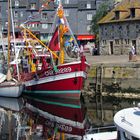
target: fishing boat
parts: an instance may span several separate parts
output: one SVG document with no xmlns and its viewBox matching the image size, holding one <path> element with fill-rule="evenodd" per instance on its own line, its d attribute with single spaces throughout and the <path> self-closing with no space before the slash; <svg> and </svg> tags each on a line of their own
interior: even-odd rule
<svg viewBox="0 0 140 140">
<path fill-rule="evenodd" d="M 114 119 L 114 124 L 116 125 L 118 133 L 118 139 L 129 140 L 127 139 L 132 140 L 139 140 L 140 138 L 140 123 L 139 125 L 140 119 L 140 104 L 139 102 L 137 107 L 126 108 L 119 111 L 115 114 Z"/>
<path fill-rule="evenodd" d="M 21 95 L 23 88 L 23 83 L 20 81 L 18 69 L 17 59 L 15 59 L 15 64 L 11 66 L 10 61 L 11 60 L 10 57 L 11 59 L 10 54 L 11 56 L 10 52 L 10 20 L 11 20 L 10 16 L 11 18 L 10 13 L 11 1 L 9 0 L 8 3 L 8 46 L 7 61 L 7 73 L 8 74 L 0 73 L 0 96 L 7 97 L 19 97 Z M 17 75 L 16 79 L 14 78 L 13 77 L 11 73 L 11 67 L 15 67 L 13 66 L 15 65 L 16 67 L 16 69 L 13 69 L 17 71 Z"/>
<path fill-rule="evenodd" d="M 26 105 L 25 103 L 27 113 L 33 120 L 37 120 L 33 127 L 36 126 L 40 125 L 43 127 L 42 130 L 42 135 L 48 133 L 44 130 L 48 130 L 50 132 L 55 131 L 56 128 L 58 130 L 56 131 L 62 133 L 65 135 L 65 139 L 68 138 L 78 139 L 80 140 L 84 134 L 85 133 L 85 129 L 89 128 L 89 123 L 86 117 L 88 117 L 84 114 L 86 113 L 85 111 L 79 103 L 70 102 L 70 101 L 67 103 L 64 101 L 57 99 L 57 102 L 56 99 L 42 99 L 32 98 L 26 97 L 25 99 L 26 101 Z M 67 109 L 67 114 L 66 112 Z"/>
<path fill-rule="evenodd" d="M 44 52 L 36 57 L 37 60 L 41 61 L 35 69 L 35 64 L 31 58 L 31 54 L 34 53 L 30 51 L 30 55 L 28 55 L 29 60 L 30 64 L 31 72 L 24 73 L 22 77 L 23 80 L 25 85 L 25 88 L 22 93 L 31 96 L 40 97 L 38 96 L 49 97 L 65 98 L 72 99 L 80 99 L 81 94 L 81 90 L 83 89 L 85 79 L 87 78 L 87 73 L 90 66 L 87 62 L 85 56 L 80 54 L 79 47 L 79 46 L 70 28 L 66 18 L 64 14 L 64 12 L 61 1 L 60 0 L 58 8 L 56 12 L 56 19 L 57 23 L 54 27 L 55 27 L 54 31 L 55 31 L 50 41 L 47 45 L 42 42 L 28 29 L 27 29 L 25 24 L 22 24 L 21 27 L 24 31 L 28 33 L 33 39 L 38 41 L 42 46 L 48 50 L 49 54 Z M 24 37 L 27 38 L 29 37 Z M 46 61 L 47 58 L 47 63 Z M 37 67 L 40 66 L 42 67 Z M 34 71 L 33 69 L 34 66 Z"/>
</svg>

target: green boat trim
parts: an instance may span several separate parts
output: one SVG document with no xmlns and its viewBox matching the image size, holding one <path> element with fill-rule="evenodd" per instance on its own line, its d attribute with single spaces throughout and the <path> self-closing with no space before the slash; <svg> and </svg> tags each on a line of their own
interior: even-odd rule
<svg viewBox="0 0 140 140">
<path fill-rule="evenodd" d="M 74 94 L 81 93 L 81 91 L 79 90 L 72 90 L 58 91 L 44 91 L 38 90 L 34 91 L 24 90 L 23 93 L 32 93 L 45 94 L 64 94 L 69 93 Z"/>
<path fill-rule="evenodd" d="M 56 105 L 68 107 L 75 108 L 81 108 L 81 105 L 79 105 L 67 104 L 58 102 L 48 101 L 39 99 L 32 97 L 27 97 L 26 95 L 27 98 L 32 99 L 36 101 L 42 102 L 43 103 Z"/>
</svg>

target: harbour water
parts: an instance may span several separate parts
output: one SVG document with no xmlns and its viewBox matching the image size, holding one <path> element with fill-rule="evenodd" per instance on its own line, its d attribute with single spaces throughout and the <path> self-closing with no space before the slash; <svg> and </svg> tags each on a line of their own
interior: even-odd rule
<svg viewBox="0 0 140 140">
<path fill-rule="evenodd" d="M 104 96 L 106 97 L 102 97 L 102 101 L 98 100 L 95 98 L 89 99 L 91 100 L 87 99 L 89 100 L 84 104 L 86 104 L 88 117 L 93 127 L 97 127 L 113 125 L 113 118 L 115 114 L 115 113 L 124 108 L 132 107 L 136 107 L 137 105 L 140 101 L 140 99 L 138 98 L 128 98 L 118 97 L 108 96 Z"/>
<path fill-rule="evenodd" d="M 115 113 L 119 110 L 123 108 L 129 107 L 136 106 L 140 99 L 126 99 L 108 96 L 109 97 L 103 97 L 101 103 L 94 98 L 87 101 L 80 100 L 80 102 L 75 100 L 54 99 L 48 98 L 50 99 L 37 98 L 33 98 L 27 97 L 21 97 L 17 99 L 13 98 L 6 98 L 0 97 L 0 140 L 25 140 L 29 139 L 36 140 L 48 140 L 54 138 L 60 140 L 60 139 L 65 140 L 81 140 L 84 134 L 86 129 L 91 125 L 94 127 L 107 126 L 113 124 L 113 117 Z"/>
</svg>

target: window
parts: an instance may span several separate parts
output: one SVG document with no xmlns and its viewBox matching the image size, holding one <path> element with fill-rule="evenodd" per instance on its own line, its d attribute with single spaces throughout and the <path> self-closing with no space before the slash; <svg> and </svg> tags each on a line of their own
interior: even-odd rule
<svg viewBox="0 0 140 140">
<path fill-rule="evenodd" d="M 16 11 L 14 11 L 14 17 L 18 17 L 18 12 Z"/>
<path fill-rule="evenodd" d="M 124 138 L 127 140 L 131 140 L 131 136 L 126 132 L 123 132 Z"/>
<path fill-rule="evenodd" d="M 42 13 L 42 19 L 47 19 L 47 13 Z"/>
<path fill-rule="evenodd" d="M 123 39 L 121 39 L 121 44 L 123 44 Z"/>
<path fill-rule="evenodd" d="M 120 12 L 119 11 L 115 11 L 115 19 L 118 20 L 120 15 Z"/>
<path fill-rule="evenodd" d="M 69 11 L 70 10 L 66 9 L 64 11 L 65 16 L 69 16 Z"/>
<path fill-rule="evenodd" d="M 15 6 L 19 6 L 19 1 L 17 0 L 15 0 Z"/>
<path fill-rule="evenodd" d="M 105 45 L 107 44 L 106 40 L 103 40 L 102 44 L 103 42 L 103 45 Z"/>
<path fill-rule="evenodd" d="M 117 140 L 121 140 L 121 135 L 120 131 L 117 131 Z"/>
<path fill-rule="evenodd" d="M 115 39 L 115 44 L 118 45 L 119 45 L 119 39 Z"/>
<path fill-rule="evenodd" d="M 125 44 L 129 44 L 129 39 L 125 39 Z"/>
<path fill-rule="evenodd" d="M 48 24 L 42 24 L 42 28 L 45 29 L 49 28 L 48 27 Z"/>
<path fill-rule="evenodd" d="M 30 9 L 34 10 L 35 8 L 36 10 L 36 3 L 31 3 L 30 5 Z"/>
<path fill-rule="evenodd" d="M 136 26 L 137 30 L 139 27 L 139 25 L 137 23 Z"/>
<path fill-rule="evenodd" d="M 131 17 L 134 18 L 135 16 L 135 8 L 131 8 L 130 11 L 131 9 Z"/>
<path fill-rule="evenodd" d="M 87 20 L 90 20 L 91 22 L 92 18 L 92 14 L 87 14 Z"/>
<path fill-rule="evenodd" d="M 18 22 L 14 22 L 14 27 L 18 27 Z"/>
<path fill-rule="evenodd" d="M 40 25 L 37 23 L 31 23 L 31 27 L 34 28 L 36 28 Z"/>
<path fill-rule="evenodd" d="M 91 8 L 91 4 L 89 3 L 87 3 L 87 7 L 86 5 L 87 9 L 89 9 Z"/>
<path fill-rule="evenodd" d="M 8 26 L 8 22 L 5 22 L 5 26 L 7 27 Z"/>
<path fill-rule="evenodd" d="M 89 33 L 91 26 L 91 25 L 87 25 L 87 30 Z"/>
<path fill-rule="evenodd" d="M 23 17 L 23 11 L 20 12 L 20 17 Z"/>
<path fill-rule="evenodd" d="M 69 4 L 69 0 L 65 0 L 65 4 Z"/>
</svg>

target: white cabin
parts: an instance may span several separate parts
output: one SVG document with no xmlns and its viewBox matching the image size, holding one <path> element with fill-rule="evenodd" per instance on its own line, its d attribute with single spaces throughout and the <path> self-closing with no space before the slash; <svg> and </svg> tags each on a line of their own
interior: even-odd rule
<svg viewBox="0 0 140 140">
<path fill-rule="evenodd" d="M 140 108 L 138 107 L 132 107 L 134 108 L 129 108 L 123 109 L 116 113 L 114 117 L 114 124 L 116 125 L 118 133 L 118 140 L 140 140 Z"/>
</svg>

